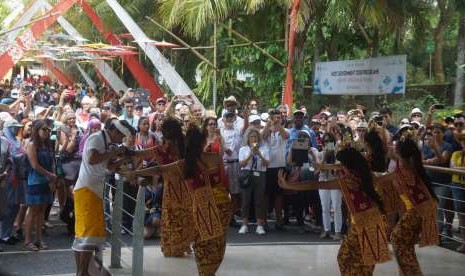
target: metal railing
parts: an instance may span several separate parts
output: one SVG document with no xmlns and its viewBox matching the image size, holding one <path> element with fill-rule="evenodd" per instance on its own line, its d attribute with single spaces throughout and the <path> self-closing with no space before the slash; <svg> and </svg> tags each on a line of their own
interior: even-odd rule
<svg viewBox="0 0 465 276">
<path fill-rule="evenodd" d="M 465 205 L 465 200 L 457 199 L 452 196 L 449 196 L 436 193 L 436 195 L 439 201 L 438 204 L 438 211 L 444 212 L 442 216 L 438 216 L 437 221 L 438 227 L 441 228 L 440 226 L 445 227 L 446 225 L 450 228 L 452 235 L 448 235 L 442 231 L 439 233 L 444 242 L 444 240 L 448 240 L 457 242 L 461 244 L 465 244 L 465 240 L 463 237 L 462 231 L 465 232 L 465 225 L 461 225 L 459 220 L 458 228 L 459 232 L 459 236 L 454 236 L 452 230 L 453 226 L 453 222 L 447 221 L 447 217 L 446 213 L 452 214 L 455 218 L 455 214 L 463 216 L 465 216 L 465 213 L 460 210 L 456 210 L 454 202 L 458 202 Z M 455 175 L 465 176 L 465 170 L 449 168 L 445 167 L 432 166 L 424 165 L 425 169 L 430 172 L 443 173 L 452 175 L 457 174 Z M 444 183 L 432 182 L 434 188 L 441 187 L 446 188 L 445 192 L 446 191 L 450 195 L 452 194 L 452 191 L 447 189 L 457 189 L 465 191 L 465 185 L 453 185 L 452 181 L 449 183 Z M 443 200 L 450 201 L 448 205 L 452 205 L 450 209 L 440 207 L 441 201 L 445 201 Z"/>
<path fill-rule="evenodd" d="M 116 177 L 115 186 L 105 181 L 105 219 L 107 223 L 107 230 L 110 235 L 109 241 L 111 249 L 110 268 L 117 269 L 122 268 L 122 261 L 127 266 L 131 266 L 131 274 L 137 276 L 143 276 L 144 238 L 145 194 L 144 187 L 139 186 L 137 193 L 137 197 L 135 198 L 129 194 L 123 192 L 123 188 L 125 184 L 122 177 Z M 134 215 L 124 209 L 123 202 L 125 197 L 130 200 L 135 202 Z M 132 255 L 132 265 L 125 263 L 121 254 L 122 249 L 131 251 Z M 132 231 L 123 226 L 123 213 L 132 219 Z M 132 244 L 127 244 L 122 238 L 122 229 L 132 237 Z"/>
</svg>

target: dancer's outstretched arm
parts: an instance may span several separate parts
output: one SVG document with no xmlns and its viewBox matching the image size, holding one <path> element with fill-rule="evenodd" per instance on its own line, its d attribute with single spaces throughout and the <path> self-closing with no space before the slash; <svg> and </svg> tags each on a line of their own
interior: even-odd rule
<svg viewBox="0 0 465 276">
<path fill-rule="evenodd" d="M 322 182 L 316 180 L 312 180 L 297 182 L 290 183 L 286 181 L 286 176 L 283 170 L 278 171 L 278 183 L 281 188 L 289 190 L 303 191 L 323 189 L 340 189 L 339 183 L 338 179 L 330 181 Z"/>
</svg>

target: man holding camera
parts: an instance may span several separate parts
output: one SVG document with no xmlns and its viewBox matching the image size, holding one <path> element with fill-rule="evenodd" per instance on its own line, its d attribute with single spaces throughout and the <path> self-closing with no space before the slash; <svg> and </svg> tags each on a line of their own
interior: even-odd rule
<svg viewBox="0 0 465 276">
<path fill-rule="evenodd" d="M 286 154 L 285 150 L 289 134 L 288 130 L 283 127 L 281 119 L 281 114 L 279 110 L 274 109 L 269 112 L 269 119 L 262 133 L 262 139 L 268 143 L 270 150 L 270 163 L 267 169 L 266 176 L 266 181 L 265 194 L 267 198 L 266 203 L 271 202 L 275 210 L 276 216 L 276 222 L 275 229 L 283 229 L 283 220 L 282 216 L 283 208 L 283 203 L 282 190 L 278 185 L 278 171 L 285 168 L 286 164 Z"/>
<path fill-rule="evenodd" d="M 75 238 L 72 248 L 75 252 L 75 257 L 77 268 L 77 275 L 89 275 L 89 269 L 94 251 L 99 252 L 106 237 L 103 206 L 103 196 L 104 182 L 106 169 L 115 169 L 125 160 L 125 156 L 128 150 L 120 146 L 113 146 L 116 144 L 121 144 L 124 137 L 131 136 L 135 131 L 127 121 L 115 119 L 108 121 L 105 125 L 105 129 L 90 135 L 84 147 L 81 165 L 78 178 L 74 190 L 75 212 Z M 119 159 L 111 163 L 110 160 Z"/>
</svg>

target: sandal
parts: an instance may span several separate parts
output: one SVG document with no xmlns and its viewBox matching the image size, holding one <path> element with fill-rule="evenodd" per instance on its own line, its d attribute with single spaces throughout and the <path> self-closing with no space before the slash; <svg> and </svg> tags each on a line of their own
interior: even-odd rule
<svg viewBox="0 0 465 276">
<path fill-rule="evenodd" d="M 26 244 L 25 243 L 23 250 L 27 251 L 31 251 L 35 252 L 39 251 L 39 249 L 34 243 L 30 242 Z"/>
<path fill-rule="evenodd" d="M 47 250 L 49 248 L 47 244 L 41 241 L 39 241 L 35 243 L 35 246 L 40 250 Z"/>
</svg>

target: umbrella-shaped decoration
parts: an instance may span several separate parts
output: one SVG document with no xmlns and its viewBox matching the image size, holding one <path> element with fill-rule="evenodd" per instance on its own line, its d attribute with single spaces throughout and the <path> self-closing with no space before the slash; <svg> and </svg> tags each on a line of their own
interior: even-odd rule
<svg viewBox="0 0 465 276">
<path fill-rule="evenodd" d="M 121 38 L 128 39 L 133 39 L 133 35 L 129 33 L 124 33 L 117 35 Z"/>
<path fill-rule="evenodd" d="M 52 59 L 55 57 L 49 54 L 40 54 L 35 56 L 34 57 L 34 58 L 39 59 Z"/>
<path fill-rule="evenodd" d="M 31 62 L 35 62 L 35 59 L 28 57 L 24 57 L 26 58 L 22 58 L 19 62 L 26 62 L 24 63 Z"/>
<path fill-rule="evenodd" d="M 53 58 L 54 61 L 71 61 L 69 59 L 65 58 Z"/>
<path fill-rule="evenodd" d="M 115 59 L 112 57 L 93 57 L 92 60 L 101 60 L 108 61 L 112 61 Z"/>
<path fill-rule="evenodd" d="M 157 47 L 168 48 L 177 48 L 181 46 L 178 45 L 173 43 L 167 42 L 164 40 L 160 41 L 162 42 L 156 41 L 155 41 L 152 43 L 150 43 Z"/>
<path fill-rule="evenodd" d="M 112 45 L 106 44 L 99 42 L 100 43 L 83 44 L 78 46 L 81 48 L 86 48 L 99 49 L 108 47 L 112 47 L 110 46 Z"/>
<path fill-rule="evenodd" d="M 46 38 L 49 40 L 55 40 L 70 41 L 74 41 L 75 39 L 74 37 L 63 33 L 58 33 L 56 34 L 52 34 L 47 36 Z"/>
</svg>

